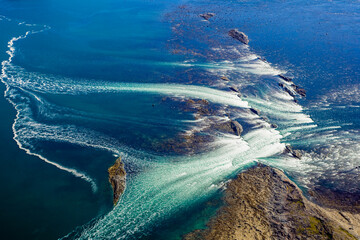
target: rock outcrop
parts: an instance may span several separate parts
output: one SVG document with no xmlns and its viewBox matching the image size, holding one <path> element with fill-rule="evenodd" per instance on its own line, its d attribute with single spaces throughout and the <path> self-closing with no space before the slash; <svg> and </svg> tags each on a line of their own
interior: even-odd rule
<svg viewBox="0 0 360 240">
<path fill-rule="evenodd" d="M 285 153 L 289 153 L 293 156 L 299 159 L 301 159 L 302 155 L 301 151 L 299 150 L 295 150 L 289 145 L 288 144 L 285 148 Z"/>
<path fill-rule="evenodd" d="M 116 205 L 120 197 L 123 193 L 125 189 L 126 185 L 126 172 L 124 168 L 124 164 L 122 162 L 120 156 L 115 162 L 108 170 L 109 178 L 109 182 L 111 183 L 113 190 L 113 204 Z"/>
<path fill-rule="evenodd" d="M 215 16 L 215 14 L 213 13 L 205 13 L 203 14 L 198 15 L 206 20 L 210 20 L 209 19 Z"/>
<path fill-rule="evenodd" d="M 279 83 L 279 86 L 283 88 L 290 96 L 295 97 L 295 93 L 296 93 L 303 97 L 306 97 L 306 91 L 305 89 L 300 87 L 296 85 L 292 82 L 292 78 L 287 77 L 283 75 L 279 74 L 278 76 L 282 79 L 291 84 L 291 86 L 292 90 L 289 89 L 289 86 L 287 86 L 283 83 Z"/>
<path fill-rule="evenodd" d="M 236 135 L 241 136 L 242 131 L 243 133 L 243 128 L 241 124 L 238 122 L 234 120 L 232 120 L 231 123 L 231 127 Z"/>
<path fill-rule="evenodd" d="M 292 78 L 285 76 L 281 74 L 277 75 L 282 79 L 288 82 L 292 82 Z"/>
<path fill-rule="evenodd" d="M 259 110 L 255 108 L 250 108 L 250 111 L 258 115 L 260 115 L 260 110 Z"/>
<path fill-rule="evenodd" d="M 211 104 L 206 100 L 202 99 L 189 99 L 181 103 L 182 110 L 185 112 L 193 112 L 196 120 L 201 120 L 201 129 L 187 132 L 182 132 L 174 137 L 165 141 L 159 142 L 154 141 L 153 146 L 157 151 L 166 152 L 172 152 L 176 154 L 186 154 L 191 155 L 209 149 L 209 143 L 215 140 L 215 137 L 220 133 L 224 133 L 233 134 L 240 137 L 244 129 L 239 122 L 234 119 L 229 119 L 227 113 L 222 112 L 221 115 L 218 115 L 218 111 L 222 110 Z M 220 118 L 213 118 L 212 116 L 223 116 Z M 240 97 L 240 93 L 236 94 Z M 166 99 L 162 100 L 166 102 Z"/>
<path fill-rule="evenodd" d="M 229 87 L 229 89 L 235 92 L 239 93 L 240 92 L 238 88 L 236 86 L 233 86 Z"/>
<path fill-rule="evenodd" d="M 300 95 L 304 97 L 306 97 L 306 90 L 303 88 L 298 87 L 300 86 L 295 85 L 293 86 L 295 91 Z"/>
<path fill-rule="evenodd" d="M 245 33 L 241 32 L 237 29 L 233 29 L 228 32 L 228 35 L 237 40 L 245 44 L 248 44 L 249 42 L 248 36 Z"/>
<path fill-rule="evenodd" d="M 323 208 L 307 200 L 303 195 L 300 189 L 279 170 L 263 165 L 259 165 L 238 175 L 237 178 L 229 182 L 225 191 L 224 206 L 220 208 L 216 216 L 211 219 L 207 224 L 208 228 L 203 230 L 197 230 L 184 236 L 184 240 L 224 240 L 235 239 L 239 240 L 258 239 L 282 239 L 286 240 L 295 239 L 357 239 L 360 234 L 360 215 Z"/>
</svg>

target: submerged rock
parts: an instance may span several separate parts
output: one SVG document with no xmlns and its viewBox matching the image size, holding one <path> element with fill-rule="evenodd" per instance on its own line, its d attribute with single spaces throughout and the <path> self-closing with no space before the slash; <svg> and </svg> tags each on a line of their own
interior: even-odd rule
<svg viewBox="0 0 360 240">
<path fill-rule="evenodd" d="M 271 126 L 273 128 L 278 128 L 278 125 L 274 123 L 272 123 Z"/>
<path fill-rule="evenodd" d="M 328 239 L 358 239 L 360 232 L 360 219 L 358 215 L 325 208 L 319 206 L 306 199 L 299 188 L 281 171 L 264 165 L 259 165 L 237 175 L 237 178 L 228 183 L 225 191 L 224 204 L 218 211 L 216 216 L 211 219 L 207 224 L 207 228 L 203 230 L 196 230 L 184 236 L 184 240 L 222 240 L 235 239 L 239 240 L 258 239 L 282 239 L 286 240 L 295 239 L 319 239 L 323 240 Z"/>
<path fill-rule="evenodd" d="M 113 190 L 113 204 L 116 205 L 120 197 L 123 193 L 125 189 L 126 185 L 126 172 L 124 168 L 124 164 L 122 162 L 120 156 L 115 162 L 108 170 L 109 178 L 109 182 L 111 183 Z"/>
<path fill-rule="evenodd" d="M 241 32 L 237 29 L 233 29 L 228 32 L 228 35 L 237 40 L 245 44 L 248 44 L 249 42 L 248 36 L 245 33 Z"/>
<path fill-rule="evenodd" d="M 198 15 L 206 20 L 210 20 L 209 19 L 215 16 L 215 14 L 213 13 L 205 13 L 203 14 Z"/>
</svg>

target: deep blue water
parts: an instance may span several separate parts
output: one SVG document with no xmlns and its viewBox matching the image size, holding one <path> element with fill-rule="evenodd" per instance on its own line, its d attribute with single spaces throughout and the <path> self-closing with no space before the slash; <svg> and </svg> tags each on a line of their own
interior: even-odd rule
<svg viewBox="0 0 360 240">
<path fill-rule="evenodd" d="M 63 237 L 73 239 L 179 239 L 181 235 L 194 229 L 204 227 L 207 220 L 217 209 L 222 188 L 227 180 L 243 169 L 257 162 L 262 162 L 282 169 L 305 190 L 322 184 L 337 190 L 360 192 L 356 179 L 360 181 L 359 167 L 360 93 L 360 3 L 356 1 L 222 1 L 165 1 L 136 0 L 118 1 L 111 0 L 101 1 L 20 1 L 0 0 L 0 53 L 4 98 L 0 99 L 1 119 L 0 176 L 2 185 L 0 235 L 5 239 L 57 239 Z M 128 175 L 126 190 L 118 206 L 112 207 L 112 191 L 107 179 L 107 168 L 121 155 Z M 162 148 L 168 141 L 193 134 L 213 134 L 214 140 L 207 144 L 206 150 L 193 154 L 174 151 L 170 148 Z M 230 118 L 238 120 L 245 128 L 241 138 L 231 135 L 206 130 L 208 123 L 226 121 Z M 191 99 L 207 99 L 215 110 L 213 115 L 196 120 L 193 111 L 184 111 L 184 101 Z M 280 87 L 278 73 L 294 77 L 294 83 L 307 90 L 307 98 L 296 96 L 298 103 Z M 238 28 L 250 37 L 249 47 L 230 38 L 226 33 L 233 28 Z M 299 160 L 282 153 L 287 143 L 303 151 L 303 158 Z M 202 20 L 198 15 L 205 12 L 213 12 L 217 15 L 208 21 Z M 240 89 L 241 97 L 228 90 L 231 85 Z M 249 110 L 249 106 L 261 110 L 260 117 Z M 221 81 L 220 76 L 227 76 L 231 82 Z M 278 129 L 272 128 L 268 122 L 278 124 Z"/>
</svg>

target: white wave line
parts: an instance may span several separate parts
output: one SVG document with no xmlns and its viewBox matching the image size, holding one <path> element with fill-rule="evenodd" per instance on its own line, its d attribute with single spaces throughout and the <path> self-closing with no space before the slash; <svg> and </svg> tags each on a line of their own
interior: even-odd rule
<svg viewBox="0 0 360 240">
<path fill-rule="evenodd" d="M 68 172 L 72 174 L 76 177 L 80 178 L 90 183 L 92 188 L 93 192 L 97 192 L 97 186 L 94 180 L 85 174 L 71 168 L 65 167 L 57 163 L 51 161 L 44 157 L 39 154 L 31 152 L 31 150 L 23 146 L 23 144 L 18 140 L 18 136 L 15 127 L 17 122 L 20 117 L 20 111 L 12 100 L 8 98 L 7 100 L 12 104 L 17 112 L 16 117 L 12 126 L 12 130 L 14 134 L 13 138 L 17 144 L 20 149 L 25 151 L 29 155 L 37 157 L 47 163 L 56 167 L 61 170 Z M 15 55 L 15 50 L 14 43 L 20 39 L 24 39 L 31 34 L 39 33 L 51 28 L 45 25 L 43 30 L 35 31 L 28 31 L 23 35 L 17 37 L 13 37 L 8 43 L 8 48 L 9 50 L 5 52 L 9 55 L 9 59 L 2 61 L 1 80 L 6 87 L 6 89 L 4 93 L 4 97 L 6 97 L 10 88 L 6 81 L 3 79 L 7 77 L 5 71 L 5 67 L 7 64 L 11 64 L 12 60 Z"/>
</svg>

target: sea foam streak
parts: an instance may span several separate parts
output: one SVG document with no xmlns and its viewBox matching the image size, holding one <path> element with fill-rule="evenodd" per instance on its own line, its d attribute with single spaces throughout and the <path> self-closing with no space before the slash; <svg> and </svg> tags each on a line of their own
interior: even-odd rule
<svg viewBox="0 0 360 240">
<path fill-rule="evenodd" d="M 10 94 L 11 88 L 7 82 L 8 77 L 6 71 L 6 67 L 10 65 L 15 55 L 15 50 L 14 43 L 19 40 L 24 39 L 31 34 L 39 33 L 48 29 L 49 29 L 46 25 L 43 30 L 37 31 L 27 31 L 24 35 L 12 38 L 8 43 L 8 49 L 7 53 L 10 57 L 8 59 L 2 62 L 2 70 L 1 81 L 5 84 L 6 88 L 4 95 L 13 106 L 17 110 L 16 117 L 12 126 L 12 128 L 14 135 L 13 139 L 15 140 L 19 148 L 23 150 L 28 154 L 39 158 L 45 162 L 54 166 L 61 170 L 68 172 L 79 178 L 83 179 L 91 184 L 93 192 L 97 192 L 97 186 L 95 182 L 89 177 L 85 174 L 77 171 L 77 170 L 71 168 L 65 167 L 57 163 L 51 161 L 44 157 L 39 154 L 32 152 L 28 147 L 27 149 L 21 141 L 21 137 L 18 134 L 16 127 L 19 121 L 22 109 L 21 106 L 18 105 L 11 99 Z"/>
<path fill-rule="evenodd" d="M 256 160 L 258 158 L 270 156 L 283 150 L 284 146 L 275 138 L 264 130 L 260 129 L 250 134 L 246 134 L 243 139 L 233 136 L 229 136 L 216 141 L 217 147 L 214 151 L 207 153 L 190 157 L 182 157 L 180 161 L 168 159 L 159 159 L 155 161 L 152 167 L 145 172 L 128 182 L 127 190 L 120 202 L 111 212 L 101 219 L 91 228 L 83 232 L 79 239 L 98 239 L 105 238 L 128 239 L 136 239 L 133 234 L 138 234 L 147 229 L 155 226 L 168 217 L 201 199 L 208 196 L 216 191 L 224 185 L 224 180 L 235 171 L 242 168 Z"/>
</svg>

